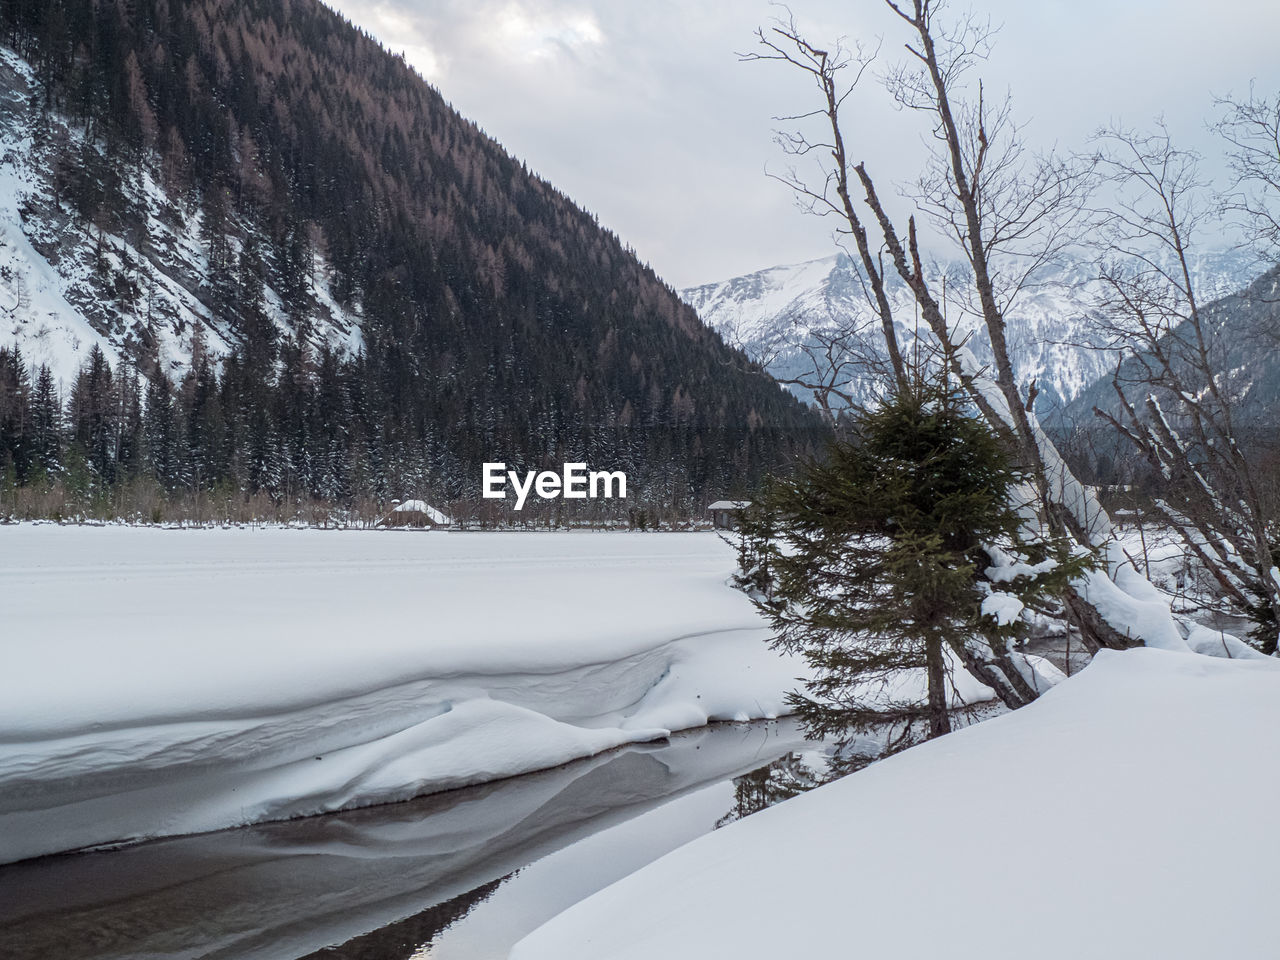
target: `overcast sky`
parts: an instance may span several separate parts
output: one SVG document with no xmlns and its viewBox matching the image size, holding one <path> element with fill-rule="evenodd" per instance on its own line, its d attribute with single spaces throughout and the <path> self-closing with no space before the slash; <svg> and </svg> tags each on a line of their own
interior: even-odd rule
<svg viewBox="0 0 1280 960">
<path fill-rule="evenodd" d="M 752 49 L 754 27 L 768 23 L 778 10 L 762 0 L 335 0 L 330 4 L 405 58 L 461 112 L 616 232 L 673 285 L 681 288 L 832 253 L 831 224 L 799 212 L 785 187 L 764 175 L 785 168 L 786 160 L 772 141 L 775 116 L 813 107 L 812 92 L 802 79 L 777 64 L 740 63 L 736 53 Z M 1001 28 L 993 55 L 983 71 L 987 91 L 1011 91 L 1017 116 L 1034 144 L 1082 150 L 1095 127 L 1109 121 L 1142 126 L 1161 113 L 1180 143 L 1213 155 L 1219 151 L 1204 122 L 1213 115 L 1213 95 L 1246 92 L 1252 80 L 1268 96 L 1280 89 L 1280 3 L 1272 0 L 983 0 L 951 7 L 976 11 Z M 880 180 L 907 182 L 919 171 L 920 133 L 871 81 L 864 81 L 847 111 L 866 134 L 849 148 Z M 801 26 L 813 39 L 883 40 L 878 65 L 898 61 L 905 27 L 886 16 L 879 0 L 797 0 L 791 5 Z"/>
</svg>

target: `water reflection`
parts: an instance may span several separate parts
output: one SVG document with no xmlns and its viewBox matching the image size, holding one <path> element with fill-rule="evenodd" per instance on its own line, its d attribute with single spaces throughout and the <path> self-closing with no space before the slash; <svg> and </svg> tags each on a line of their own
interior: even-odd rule
<svg viewBox="0 0 1280 960">
<path fill-rule="evenodd" d="M 109 852 L 49 858 L 0 868 L 0 946 L 12 960 L 104 958 L 369 958 L 505 956 L 505 949 L 548 916 L 707 830 L 735 803 L 736 779 L 805 748 L 798 726 L 783 722 L 717 727 L 674 737 L 664 745 L 635 746 L 553 770 L 400 804 L 146 844 Z"/>
<path fill-rule="evenodd" d="M 517 872 L 479 886 L 473 890 L 367 934 L 355 938 L 339 946 L 325 947 L 306 956 L 303 960 L 424 960 L 430 956 L 430 948 L 438 935 L 469 914 L 474 908 L 488 901 L 502 883 L 516 875 Z"/>
<path fill-rule="evenodd" d="M 790 753 L 776 761 L 734 779 L 734 806 L 715 823 L 717 829 L 820 785 L 826 779 L 817 768 L 807 754 Z"/>
</svg>

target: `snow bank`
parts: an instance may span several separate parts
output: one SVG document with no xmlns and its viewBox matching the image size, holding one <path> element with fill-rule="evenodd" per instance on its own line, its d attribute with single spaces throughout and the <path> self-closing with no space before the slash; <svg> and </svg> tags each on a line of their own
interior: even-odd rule
<svg viewBox="0 0 1280 960">
<path fill-rule="evenodd" d="M 109 856 L 46 858 L 0 869 L 0 954 L 7 960 L 278 960 L 307 956 L 342 943 L 331 955 L 394 956 L 350 940 L 456 898 L 473 902 L 476 890 L 497 881 L 502 886 L 462 922 L 432 937 L 432 957 L 503 957 L 514 942 L 568 906 L 699 835 L 735 806 L 733 778 L 806 745 L 796 726 L 784 720 L 767 728 L 708 727 L 675 736 L 666 744 L 640 744 L 538 773 L 386 807 L 366 808 L 303 821 L 266 823 L 235 831 L 172 838 L 115 851 Z"/>
<path fill-rule="evenodd" d="M 1272 659 L 1233 635 L 1222 630 L 1214 629 L 1198 624 L 1193 624 L 1189 629 L 1186 643 L 1194 652 L 1209 656 L 1267 661 Z"/>
<path fill-rule="evenodd" d="M 1269 802 L 1280 790 L 1280 754 L 1272 734 L 1280 724 L 1280 665 L 1270 661 L 1213 659 L 1150 649 L 1102 653 L 1084 671 L 1025 708 L 913 749 L 689 844 L 561 914 L 516 946 L 512 960 L 618 960 L 720 956 L 774 960 L 779 956 L 990 957 L 1275 957 L 1273 869 L 1280 856 L 1280 835 L 1270 823 Z"/>
<path fill-rule="evenodd" d="M 734 551 L 707 534 L 447 534 L 430 537 L 394 537 L 379 533 L 278 530 L 180 531 L 20 526 L 0 529 L 0 593 L 6 597 L 0 689 L 0 862 L 129 839 L 187 833 L 371 804 L 517 774 L 715 720 L 776 716 L 802 667 L 768 650 L 765 631 L 748 599 L 725 586 Z"/>
</svg>

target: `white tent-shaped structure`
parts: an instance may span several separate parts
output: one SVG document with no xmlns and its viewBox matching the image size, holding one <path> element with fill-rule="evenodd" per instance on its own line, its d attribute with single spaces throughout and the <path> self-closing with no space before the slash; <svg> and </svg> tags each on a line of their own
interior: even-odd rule
<svg viewBox="0 0 1280 960">
<path fill-rule="evenodd" d="M 400 527 L 443 528 L 452 525 L 453 521 L 448 515 L 421 500 L 414 499 L 395 503 L 391 511 L 378 520 L 376 525 L 380 527 Z"/>
</svg>

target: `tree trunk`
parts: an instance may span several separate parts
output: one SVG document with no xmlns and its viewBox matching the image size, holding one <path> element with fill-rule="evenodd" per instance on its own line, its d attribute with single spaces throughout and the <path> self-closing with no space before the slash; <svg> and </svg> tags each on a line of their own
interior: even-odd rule
<svg viewBox="0 0 1280 960">
<path fill-rule="evenodd" d="M 929 739 L 938 737 L 950 732 L 951 728 L 946 695 L 946 674 L 942 639 L 930 638 L 926 640 L 926 657 L 928 684 Z"/>
<path fill-rule="evenodd" d="M 1037 690 L 1029 684 L 1014 664 L 1009 653 L 997 653 L 987 641 L 971 645 L 966 639 L 951 643 L 952 649 L 967 672 L 994 691 L 1002 703 L 1010 709 L 1016 709 L 1035 700 L 1038 695 Z"/>
</svg>

